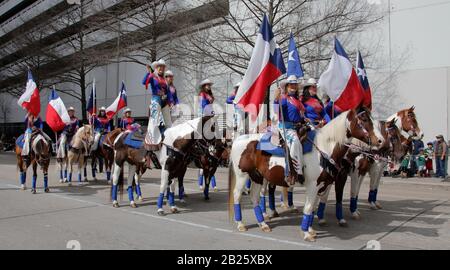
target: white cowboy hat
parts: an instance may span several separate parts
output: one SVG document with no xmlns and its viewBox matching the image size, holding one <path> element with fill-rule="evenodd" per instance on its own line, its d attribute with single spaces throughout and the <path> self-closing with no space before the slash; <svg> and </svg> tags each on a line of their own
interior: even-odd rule
<svg viewBox="0 0 450 270">
<path fill-rule="evenodd" d="M 174 76 L 173 72 L 171 70 L 167 70 L 164 75 L 165 77 L 170 76 Z"/>
<path fill-rule="evenodd" d="M 235 84 L 234 87 L 235 88 L 239 88 L 241 84 L 241 82 L 239 82 Z"/>
<path fill-rule="evenodd" d="M 310 78 L 303 86 L 303 87 L 312 86 L 317 86 L 317 82 L 315 78 Z"/>
<path fill-rule="evenodd" d="M 162 59 L 158 60 L 160 61 L 154 62 L 155 66 L 153 67 L 157 68 L 159 66 L 166 66 L 166 64 L 164 60 Z"/>
<path fill-rule="evenodd" d="M 100 111 L 106 111 L 106 109 L 103 105 L 99 110 Z"/>
<path fill-rule="evenodd" d="M 299 82 L 298 83 L 298 78 L 294 75 L 290 75 L 287 79 L 283 80 L 280 84 L 280 85 L 283 90 L 287 85 L 288 84 L 298 84 Z"/>
<path fill-rule="evenodd" d="M 208 84 L 213 85 L 213 82 L 208 79 L 203 80 L 200 84 L 200 87 L 204 87 L 203 86 Z"/>
<path fill-rule="evenodd" d="M 131 112 L 133 111 L 129 108 L 126 108 L 124 111 L 124 113 Z"/>
<path fill-rule="evenodd" d="M 156 68 L 156 64 L 157 66 L 158 61 L 155 61 L 151 63 L 151 67 L 154 71 Z"/>
<path fill-rule="evenodd" d="M 74 107 L 70 106 L 67 111 L 75 111 Z"/>
</svg>

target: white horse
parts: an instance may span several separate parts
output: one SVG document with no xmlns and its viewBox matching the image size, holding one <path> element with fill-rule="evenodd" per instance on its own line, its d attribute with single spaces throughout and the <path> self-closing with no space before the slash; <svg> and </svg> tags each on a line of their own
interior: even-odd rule
<svg viewBox="0 0 450 270">
<path fill-rule="evenodd" d="M 85 164 L 85 154 L 89 152 L 89 148 L 93 141 L 92 132 L 92 127 L 89 125 L 84 125 L 83 127 L 79 128 L 73 137 L 71 142 L 71 146 L 67 154 L 68 171 L 68 175 L 67 180 L 70 187 L 72 179 L 73 167 L 74 163 L 78 164 L 78 180 L 81 184 L 82 174 L 82 170 Z"/>
<path fill-rule="evenodd" d="M 326 184 L 319 179 L 322 173 L 328 174 L 321 167 L 321 158 L 323 154 L 332 158 L 332 152 L 336 145 L 342 145 L 349 142 L 352 137 L 368 142 L 373 139 L 378 140 L 378 137 L 374 135 L 371 119 L 360 119 L 361 114 L 368 113 L 367 111 L 359 112 L 352 110 L 343 113 L 323 128 L 317 131 L 314 141 L 314 146 L 312 152 L 304 154 L 304 172 L 306 191 L 306 202 L 303 212 L 303 220 L 301 224 L 301 229 L 304 234 L 304 240 L 311 241 L 315 241 L 316 233 L 313 229 L 312 226 L 314 216 L 313 211 L 318 198 L 319 191 L 324 188 Z M 246 228 L 242 220 L 240 201 L 247 179 L 250 177 L 249 173 L 242 171 L 241 168 L 243 154 L 250 149 L 256 149 L 256 144 L 264 134 L 253 134 L 238 137 L 233 144 L 231 154 L 231 160 L 229 180 L 229 204 L 230 216 L 233 209 L 238 231 L 245 231 Z M 284 178 L 285 159 L 271 156 L 269 161 L 261 161 L 257 166 L 256 173 L 270 181 L 269 176 L 276 174 Z M 253 181 L 250 190 L 250 195 L 254 209 L 258 224 L 264 232 L 272 231 L 265 221 L 259 204 L 259 200 L 262 182 L 258 183 L 251 177 Z M 255 160 L 260 160 L 259 156 L 255 154 Z M 264 168 L 264 173 L 260 170 Z M 318 149 L 323 153 L 321 154 Z"/>
</svg>

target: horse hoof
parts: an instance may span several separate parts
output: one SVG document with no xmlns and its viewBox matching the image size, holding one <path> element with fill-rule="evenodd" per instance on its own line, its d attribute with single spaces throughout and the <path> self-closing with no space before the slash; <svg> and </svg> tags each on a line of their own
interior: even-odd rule
<svg viewBox="0 0 450 270">
<path fill-rule="evenodd" d="M 324 227 L 328 226 L 327 221 L 324 219 L 319 219 L 318 224 L 320 226 Z"/>
<path fill-rule="evenodd" d="M 117 201 L 114 201 L 113 204 L 114 209 L 115 208 L 119 208 L 119 205 Z"/>
<path fill-rule="evenodd" d="M 31 192 L 32 194 L 36 194 L 36 189 L 33 189 L 32 187 Z"/>
<path fill-rule="evenodd" d="M 264 225 L 262 225 L 261 228 L 262 231 L 267 233 L 272 231 L 270 227 L 266 224 Z"/>
<path fill-rule="evenodd" d="M 64 178 L 63 182 L 66 183 L 68 182 L 68 179 L 66 178 Z"/>
<path fill-rule="evenodd" d="M 341 227 L 348 227 L 348 224 L 346 220 L 344 219 L 342 219 L 338 221 L 338 225 Z"/>
<path fill-rule="evenodd" d="M 165 216 L 164 210 L 160 209 L 158 209 L 157 214 L 160 216 Z"/>
<path fill-rule="evenodd" d="M 59 180 L 60 183 L 64 183 L 64 180 L 62 179 Z"/>
<path fill-rule="evenodd" d="M 280 207 L 284 210 L 289 210 L 289 208 L 285 203 L 281 203 Z"/>
<path fill-rule="evenodd" d="M 137 200 L 140 202 L 143 202 L 143 197 L 142 196 L 138 196 Z"/>
<path fill-rule="evenodd" d="M 271 219 L 279 217 L 279 213 L 277 211 L 273 211 L 269 216 Z"/>
<path fill-rule="evenodd" d="M 171 207 L 171 213 L 175 214 L 180 212 L 179 211 L 176 207 L 175 207 Z"/>
<path fill-rule="evenodd" d="M 45 188 L 44 192 L 47 193 L 51 192 L 50 191 L 49 188 Z"/>
<path fill-rule="evenodd" d="M 199 186 L 199 190 L 202 191 L 203 191 L 204 187 L 203 189 L 203 186 Z"/>
<path fill-rule="evenodd" d="M 308 232 L 303 232 L 304 235 L 303 236 L 304 241 L 310 242 L 314 242 L 316 241 L 315 236 L 311 234 Z"/>
<path fill-rule="evenodd" d="M 219 191 L 217 187 L 214 187 L 213 190 L 214 192 L 218 192 Z"/>
<path fill-rule="evenodd" d="M 352 218 L 355 220 L 360 220 L 361 218 L 360 213 L 356 211 L 357 212 L 353 212 L 352 214 Z"/>
<path fill-rule="evenodd" d="M 378 209 L 382 209 L 382 207 L 380 203 L 376 201 L 375 204 L 376 208 Z"/>
<path fill-rule="evenodd" d="M 263 213 L 264 221 L 270 221 L 271 220 L 270 216 L 266 213 Z"/>
<path fill-rule="evenodd" d="M 314 237 L 318 236 L 317 235 L 317 233 L 314 229 L 313 230 L 311 226 L 308 230 L 309 234 L 313 236 Z"/>
<path fill-rule="evenodd" d="M 138 207 L 134 201 L 133 201 L 131 202 L 130 203 L 130 207 L 133 208 L 137 208 Z"/>
<path fill-rule="evenodd" d="M 241 224 L 243 225 L 238 225 L 238 230 L 239 232 L 243 232 L 247 231 L 247 227 L 246 229 L 245 225 Z"/>
<path fill-rule="evenodd" d="M 21 190 L 26 190 L 26 186 L 23 184 L 21 184 Z"/>
<path fill-rule="evenodd" d="M 371 202 L 370 205 L 370 209 L 373 210 L 378 210 L 378 209 L 374 202 Z"/>
</svg>

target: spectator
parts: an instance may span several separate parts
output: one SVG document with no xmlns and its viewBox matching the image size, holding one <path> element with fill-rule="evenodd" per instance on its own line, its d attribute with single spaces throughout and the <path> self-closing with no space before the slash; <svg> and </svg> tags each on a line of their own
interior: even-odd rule
<svg viewBox="0 0 450 270">
<path fill-rule="evenodd" d="M 443 178 L 445 179 L 446 175 L 446 157 L 448 149 L 448 146 L 444 139 L 443 135 L 440 135 L 436 136 L 437 141 L 435 143 L 434 152 L 434 156 L 436 163 L 436 177 Z"/>
<path fill-rule="evenodd" d="M 433 173 L 433 161 L 434 153 L 433 144 L 432 142 L 428 142 L 427 144 L 427 148 L 424 150 L 426 158 L 426 177 L 431 177 Z"/>
<path fill-rule="evenodd" d="M 403 159 L 401 163 L 400 169 L 399 169 L 402 178 L 407 178 L 408 176 L 408 169 L 410 165 L 410 161 L 411 159 L 409 154 L 407 154 Z"/>
<path fill-rule="evenodd" d="M 426 161 L 425 154 L 423 149 L 420 149 L 419 152 L 419 154 L 416 160 L 417 165 L 418 169 L 418 174 L 420 177 L 424 177 L 426 174 Z"/>
<path fill-rule="evenodd" d="M 422 140 L 413 140 L 412 145 L 413 146 L 411 160 L 414 164 L 412 164 L 411 169 L 414 176 L 417 172 L 417 158 L 419 154 L 420 149 L 422 149 L 424 148 L 424 144 Z"/>
</svg>

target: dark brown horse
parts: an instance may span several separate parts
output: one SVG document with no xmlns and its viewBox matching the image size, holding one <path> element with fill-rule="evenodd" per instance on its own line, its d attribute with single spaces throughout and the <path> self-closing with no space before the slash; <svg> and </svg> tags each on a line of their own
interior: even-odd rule
<svg viewBox="0 0 450 270">
<path fill-rule="evenodd" d="M 338 166 L 340 162 L 339 158 L 343 156 L 347 150 L 345 144 L 349 142 L 352 138 L 356 138 L 377 148 L 383 140 L 378 129 L 374 127 L 370 112 L 364 108 L 344 112 L 326 126 L 317 131 L 312 152 L 304 155 L 304 167 L 305 185 L 307 189 L 307 196 L 302 225 L 305 240 L 314 241 L 316 235 L 312 227 L 313 216 L 312 212 L 317 200 L 317 195 L 326 190 L 327 186 L 333 183 L 334 178 L 339 170 Z M 275 157 L 256 149 L 256 145 L 262 136 L 261 134 L 239 136 L 232 146 L 229 186 L 229 196 L 230 214 L 234 203 L 235 220 L 238 225 L 238 230 L 245 231 L 245 226 L 242 222 L 240 200 L 246 181 L 249 177 L 252 181 L 251 190 L 251 197 L 258 223 L 263 231 L 270 231 L 270 227 L 265 222 L 259 204 L 259 195 L 264 178 L 271 184 L 285 187 L 288 186 L 285 180 L 285 159 L 281 157 Z"/>
<path fill-rule="evenodd" d="M 51 153 L 50 148 L 50 143 L 46 141 L 45 137 L 38 132 L 33 132 L 30 141 L 30 145 L 31 143 L 29 158 L 23 159 L 25 158 L 21 155 L 22 149 L 19 145 L 16 144 L 15 150 L 17 161 L 17 166 L 20 172 L 20 179 L 21 187 L 24 191 L 26 188 L 26 171 L 31 164 L 33 170 L 32 183 L 32 187 L 31 192 L 36 195 L 37 169 L 38 164 L 43 173 L 44 179 L 44 192 L 49 193 L 48 180 L 48 169 L 50 162 Z"/>
</svg>

